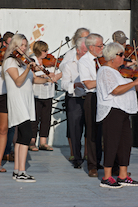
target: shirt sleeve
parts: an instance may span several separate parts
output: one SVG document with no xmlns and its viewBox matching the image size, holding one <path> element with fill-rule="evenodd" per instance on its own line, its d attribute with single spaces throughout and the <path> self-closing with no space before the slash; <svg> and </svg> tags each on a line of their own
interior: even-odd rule
<svg viewBox="0 0 138 207">
<path fill-rule="evenodd" d="M 72 82 L 71 73 L 67 64 L 66 63 L 64 70 L 62 71 L 62 75 L 61 88 L 66 91 L 70 94 L 73 94 L 74 90 L 74 82 Z"/>
<path fill-rule="evenodd" d="M 15 67 L 13 68 L 16 68 L 18 67 L 16 60 L 13 58 L 7 58 L 4 65 L 4 71 L 7 71 L 7 69 Z"/>
<path fill-rule="evenodd" d="M 103 99 L 106 100 L 108 96 L 108 99 L 110 99 L 110 95 L 115 88 L 119 86 L 119 78 L 116 73 L 113 73 L 115 72 L 111 70 L 113 69 L 109 70 L 105 68 L 102 72 L 101 71 L 100 77 L 99 79 L 101 83 L 100 84 L 103 91 Z"/>
<path fill-rule="evenodd" d="M 88 80 L 92 80 L 91 75 L 89 70 L 84 64 L 79 61 L 78 62 L 78 69 L 80 76 L 80 77 L 81 82 Z"/>
</svg>

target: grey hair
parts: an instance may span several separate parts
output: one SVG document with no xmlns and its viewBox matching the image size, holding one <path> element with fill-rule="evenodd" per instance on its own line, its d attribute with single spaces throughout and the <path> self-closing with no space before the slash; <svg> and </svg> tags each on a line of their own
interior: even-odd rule
<svg viewBox="0 0 138 207">
<path fill-rule="evenodd" d="M 76 43 L 77 39 L 82 37 L 82 33 L 85 32 L 91 33 L 90 32 L 90 30 L 86 28 L 82 28 L 84 27 L 77 29 L 73 37 L 72 38 L 72 44 L 73 46 L 77 44 Z"/>
<path fill-rule="evenodd" d="M 97 39 L 101 39 L 103 42 L 103 37 L 101 35 L 94 33 L 90 33 L 86 38 L 86 39 L 85 43 L 88 50 L 90 45 L 95 45 L 97 41 Z"/>
<path fill-rule="evenodd" d="M 82 45 L 83 42 L 85 44 L 86 37 L 81 37 L 83 38 L 79 38 L 76 42 L 76 49 L 79 49 L 79 51 Z"/>
<path fill-rule="evenodd" d="M 116 42 L 111 43 L 107 44 L 103 50 L 103 55 L 106 61 L 108 61 L 116 58 L 116 54 L 122 52 L 123 50 L 123 53 L 125 49 L 124 48 L 122 45 Z"/>
</svg>

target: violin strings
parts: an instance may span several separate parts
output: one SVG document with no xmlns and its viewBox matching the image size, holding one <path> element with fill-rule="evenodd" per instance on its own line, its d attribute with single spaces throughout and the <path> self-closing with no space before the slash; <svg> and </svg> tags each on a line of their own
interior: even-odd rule
<svg viewBox="0 0 138 207">
<path fill-rule="evenodd" d="M 16 44 L 17 49 L 18 47 L 28 59 L 31 63 L 33 61 L 28 57 L 30 56 L 26 55 Z M 38 66 L 40 65 L 35 65 L 42 71 L 44 70 L 42 69 L 40 69 L 42 68 Z M 45 74 L 49 80 L 50 79 L 52 81 L 51 77 L 49 77 L 49 76 Z"/>
</svg>

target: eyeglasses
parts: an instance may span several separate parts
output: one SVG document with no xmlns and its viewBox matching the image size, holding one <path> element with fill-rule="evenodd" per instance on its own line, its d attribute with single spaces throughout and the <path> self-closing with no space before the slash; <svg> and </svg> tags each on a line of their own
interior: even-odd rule
<svg viewBox="0 0 138 207">
<path fill-rule="evenodd" d="M 115 54 L 121 57 L 124 55 L 124 52 L 120 52 L 122 53 L 120 53 Z"/>
<path fill-rule="evenodd" d="M 92 45 L 101 49 L 103 46 L 104 48 L 104 44 L 100 46 L 94 45 Z"/>
</svg>

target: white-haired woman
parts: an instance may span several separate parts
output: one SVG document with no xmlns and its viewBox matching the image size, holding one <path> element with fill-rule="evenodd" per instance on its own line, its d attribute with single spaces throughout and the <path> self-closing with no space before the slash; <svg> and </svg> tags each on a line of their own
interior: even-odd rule
<svg viewBox="0 0 138 207">
<path fill-rule="evenodd" d="M 34 177 L 27 174 L 25 170 L 25 166 L 28 149 L 28 146 L 32 137 L 31 125 L 31 121 L 35 120 L 35 116 L 34 97 L 33 93 L 32 82 L 37 83 L 46 83 L 49 79 L 37 77 L 30 69 L 32 66 L 36 67 L 34 62 L 29 63 L 26 67 L 20 59 L 15 57 L 12 52 L 16 50 L 22 54 L 24 53 L 28 54 L 28 49 L 29 47 L 28 42 L 25 36 L 21 34 L 17 34 L 13 36 L 13 37 L 6 51 L 3 63 L 3 75 L 5 79 L 6 83 L 7 91 L 8 115 L 8 122 L 9 128 L 13 126 L 18 126 L 18 137 L 15 146 L 15 162 L 13 175 L 13 179 L 19 182 L 34 182 L 36 181 Z"/>
<path fill-rule="evenodd" d="M 131 79 L 122 77 L 118 69 L 123 63 L 124 59 L 124 47 L 118 43 L 109 43 L 103 50 L 103 54 L 107 63 L 98 70 L 97 77 L 97 96 L 98 100 L 97 109 L 97 122 L 103 121 L 104 154 L 104 176 L 102 179 L 100 186 L 103 187 L 115 188 L 119 188 L 123 186 L 138 186 L 138 182 L 131 179 L 127 174 L 127 166 L 129 165 L 130 155 L 132 143 L 132 138 L 130 126 L 129 115 L 137 113 L 138 108 L 137 103 L 136 88 L 138 88 L 138 79 L 132 81 Z M 117 181 L 111 176 L 113 166 L 116 155 L 117 155 L 119 162 L 120 169 L 119 174 Z"/>
</svg>

